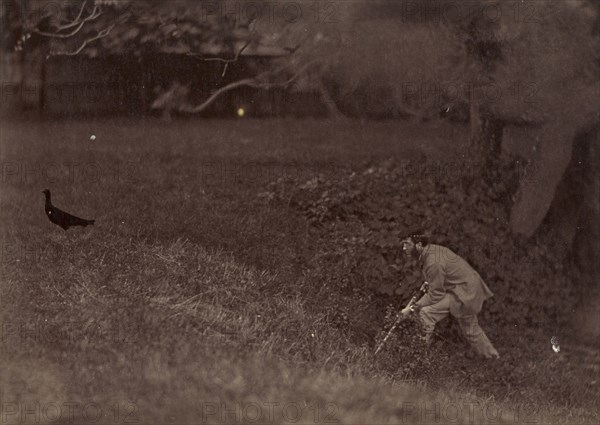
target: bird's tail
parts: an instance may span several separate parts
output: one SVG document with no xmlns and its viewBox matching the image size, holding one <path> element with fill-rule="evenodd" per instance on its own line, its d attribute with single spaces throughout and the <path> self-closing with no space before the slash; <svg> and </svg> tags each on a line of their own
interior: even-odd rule
<svg viewBox="0 0 600 425">
<path fill-rule="evenodd" d="M 84 220 L 84 226 L 90 225 L 94 225 L 95 221 L 96 220 Z"/>
</svg>

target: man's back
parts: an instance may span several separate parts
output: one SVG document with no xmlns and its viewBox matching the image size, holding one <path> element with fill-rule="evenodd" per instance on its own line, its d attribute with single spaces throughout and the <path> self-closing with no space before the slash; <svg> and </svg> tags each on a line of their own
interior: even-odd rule
<svg viewBox="0 0 600 425">
<path fill-rule="evenodd" d="M 451 304 L 451 312 L 455 317 L 479 313 L 484 300 L 494 296 L 479 274 L 463 259 L 450 249 L 440 245 L 428 244 L 423 251 L 421 259 L 425 278 L 430 284 L 431 290 L 439 295 L 446 292 L 453 294 L 456 302 Z"/>
</svg>

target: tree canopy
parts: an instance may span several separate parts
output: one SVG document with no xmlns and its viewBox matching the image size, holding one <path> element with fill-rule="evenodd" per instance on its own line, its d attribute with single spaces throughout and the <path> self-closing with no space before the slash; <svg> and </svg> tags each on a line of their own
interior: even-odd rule
<svg viewBox="0 0 600 425">
<path fill-rule="evenodd" d="M 588 0 L 507 2 L 494 0 L 442 2 L 429 0 L 419 2 L 377 1 L 315 1 L 276 3 L 266 1 L 124 0 L 79 0 L 66 3 L 61 7 L 38 0 L 14 1 L 2 10 L 3 18 L 11 24 L 3 27 L 3 47 L 28 53 L 38 49 L 46 55 L 143 55 L 150 52 L 192 55 L 200 60 L 217 60 L 223 62 L 223 76 L 230 64 L 246 53 L 274 58 L 267 69 L 257 70 L 257 74 L 218 89 L 208 101 L 226 90 L 244 85 L 261 88 L 296 84 L 320 89 L 345 111 L 357 115 L 416 116 L 471 107 L 471 126 L 477 114 L 485 113 L 504 125 L 524 125 L 541 128 L 532 137 L 541 139 L 532 143 L 538 151 L 541 174 L 536 181 L 527 181 L 515 206 L 514 229 L 530 234 L 541 222 L 550 204 L 555 189 L 569 161 L 572 141 L 577 129 L 599 120 L 600 100 L 600 47 L 598 5 Z M 182 101 L 157 103 L 191 112 L 200 112 L 204 105 L 191 105 Z M 174 87 L 162 97 L 185 98 L 188 92 L 180 87 Z"/>
</svg>

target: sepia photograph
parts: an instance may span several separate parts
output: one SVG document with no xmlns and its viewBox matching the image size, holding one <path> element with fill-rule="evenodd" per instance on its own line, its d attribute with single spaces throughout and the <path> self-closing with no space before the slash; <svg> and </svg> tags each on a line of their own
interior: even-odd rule
<svg viewBox="0 0 600 425">
<path fill-rule="evenodd" d="M 0 0 L 0 167 L 0 425 L 66 424 L 215 425 L 259 424 L 438 425 L 540 424 L 591 425 L 600 423 L 600 0 Z"/>
</svg>

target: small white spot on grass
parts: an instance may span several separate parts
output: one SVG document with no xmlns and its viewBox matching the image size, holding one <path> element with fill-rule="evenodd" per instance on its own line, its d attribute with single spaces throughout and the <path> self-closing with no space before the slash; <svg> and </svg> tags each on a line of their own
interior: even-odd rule
<svg viewBox="0 0 600 425">
<path fill-rule="evenodd" d="M 92 141 L 96 140 L 96 135 L 92 134 L 90 137 L 91 142 Z"/>
<path fill-rule="evenodd" d="M 550 341 L 552 345 L 552 348 L 555 353 L 559 353 L 560 351 L 560 349 L 558 337 L 554 336 L 553 335 Z"/>
</svg>

